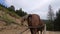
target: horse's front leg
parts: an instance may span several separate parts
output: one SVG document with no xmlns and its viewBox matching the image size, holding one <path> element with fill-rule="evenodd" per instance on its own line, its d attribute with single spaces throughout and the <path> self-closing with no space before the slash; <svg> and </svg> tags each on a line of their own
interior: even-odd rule
<svg viewBox="0 0 60 34">
<path fill-rule="evenodd" d="M 39 34 L 39 32 L 38 30 L 36 34 Z"/>
<path fill-rule="evenodd" d="M 39 32 L 42 34 L 42 30 Z"/>
<path fill-rule="evenodd" d="M 37 29 L 33 29 L 33 34 L 37 34 Z"/>
</svg>

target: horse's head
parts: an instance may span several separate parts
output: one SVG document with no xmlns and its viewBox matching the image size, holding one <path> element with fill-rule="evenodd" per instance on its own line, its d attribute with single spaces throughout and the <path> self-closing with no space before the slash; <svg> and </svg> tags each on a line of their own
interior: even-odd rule
<svg viewBox="0 0 60 34">
<path fill-rule="evenodd" d="M 27 19 L 28 15 L 24 16 L 21 18 L 21 23 L 23 26 L 23 24 Z"/>
</svg>

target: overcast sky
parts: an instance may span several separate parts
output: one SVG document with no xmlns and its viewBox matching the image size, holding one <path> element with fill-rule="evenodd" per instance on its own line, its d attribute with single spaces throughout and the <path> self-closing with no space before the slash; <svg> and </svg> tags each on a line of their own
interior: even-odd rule
<svg viewBox="0 0 60 34">
<path fill-rule="evenodd" d="M 8 7 L 12 5 L 14 5 L 16 9 L 22 8 L 24 11 L 30 14 L 34 13 L 32 14 L 38 14 L 41 18 L 42 19 L 46 19 L 47 17 L 48 10 L 48 6 L 51 5 L 53 10 L 54 10 L 55 13 L 60 7 L 60 0 L 6 0 L 4 1 Z M 0 0 L 0 1 L 1 1 L 2 0 Z"/>
</svg>

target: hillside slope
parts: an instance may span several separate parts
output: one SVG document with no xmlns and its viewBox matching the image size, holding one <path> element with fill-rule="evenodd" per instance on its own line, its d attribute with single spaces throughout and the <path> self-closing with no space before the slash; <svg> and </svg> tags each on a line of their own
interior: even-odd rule
<svg viewBox="0 0 60 34">
<path fill-rule="evenodd" d="M 20 21 L 21 17 L 19 16 L 15 13 L 10 11 L 5 8 L 0 6 L 0 30 L 3 30 L 4 28 L 8 28 L 9 25 L 11 28 L 11 24 L 14 24 L 12 25 L 14 28 L 14 25 L 20 25 L 21 22 Z"/>
</svg>

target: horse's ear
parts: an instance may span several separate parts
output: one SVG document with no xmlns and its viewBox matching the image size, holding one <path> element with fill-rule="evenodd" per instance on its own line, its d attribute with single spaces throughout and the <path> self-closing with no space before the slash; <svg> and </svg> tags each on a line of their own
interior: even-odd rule
<svg viewBox="0 0 60 34">
<path fill-rule="evenodd" d="M 31 13 L 30 15 L 29 13 L 28 17 L 32 17 Z"/>
</svg>

